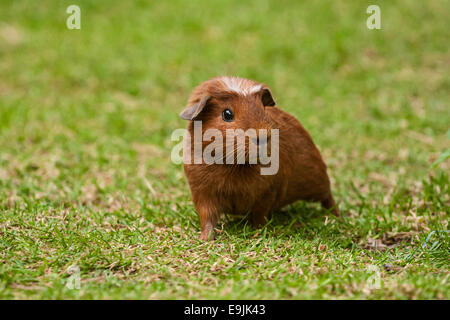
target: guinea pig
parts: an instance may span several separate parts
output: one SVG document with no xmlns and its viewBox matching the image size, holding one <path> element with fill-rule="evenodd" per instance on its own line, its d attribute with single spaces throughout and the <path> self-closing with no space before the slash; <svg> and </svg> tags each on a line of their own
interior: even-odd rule
<svg viewBox="0 0 450 320">
<path fill-rule="evenodd" d="M 180 113 L 181 118 L 189 121 L 183 148 L 184 170 L 201 225 L 201 240 L 214 240 L 214 228 L 221 214 L 249 215 L 254 227 L 261 227 L 267 222 L 268 214 L 298 200 L 318 202 L 326 209 L 339 217 L 339 212 L 332 195 L 326 166 L 311 137 L 296 118 L 277 107 L 271 91 L 266 85 L 247 79 L 232 77 L 217 77 L 202 83 L 194 89 L 189 98 L 187 107 Z M 259 152 L 264 149 L 269 154 L 278 156 L 272 158 L 273 162 L 269 164 L 265 156 L 265 162 L 258 160 Z M 244 133 L 245 143 L 234 143 L 238 138 L 237 132 Z M 213 160 L 204 158 L 205 152 L 208 147 Z M 250 154 L 249 149 L 258 150 L 256 157 Z M 235 134 L 230 140 L 230 132 Z M 223 144 L 223 137 L 227 138 Z M 214 148 L 209 148 L 214 143 Z"/>
</svg>

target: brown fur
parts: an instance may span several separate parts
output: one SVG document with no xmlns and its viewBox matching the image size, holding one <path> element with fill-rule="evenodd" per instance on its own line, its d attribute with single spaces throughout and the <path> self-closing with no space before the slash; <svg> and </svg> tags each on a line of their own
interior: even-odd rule
<svg viewBox="0 0 450 320">
<path fill-rule="evenodd" d="M 221 214 L 245 214 L 250 213 L 253 225 L 259 227 L 265 224 L 269 213 L 298 200 L 314 201 L 321 202 L 323 207 L 332 211 L 336 215 L 340 215 L 331 193 L 330 184 L 325 165 L 319 152 L 308 133 L 294 117 L 276 107 L 268 87 L 250 80 L 235 78 L 243 90 L 261 85 L 261 89 L 256 92 L 243 91 L 244 94 L 231 90 L 222 77 L 209 80 L 202 83 L 192 92 L 186 109 L 207 99 L 206 103 L 194 120 L 202 120 L 203 131 L 209 128 L 216 128 L 223 132 L 225 138 L 225 129 L 266 129 L 275 128 L 279 129 L 279 170 L 276 175 L 260 175 L 260 165 L 243 164 L 239 165 L 222 164 L 184 164 L 184 170 L 191 190 L 193 201 L 198 213 L 201 225 L 201 240 L 214 239 L 214 228 Z M 222 118 L 222 111 L 227 108 L 231 109 L 236 116 L 234 122 L 225 122 Z M 189 121 L 188 130 L 193 138 L 193 121 Z M 193 139 L 191 139 L 191 150 L 193 150 Z M 211 142 L 203 142 L 204 147 Z"/>
</svg>

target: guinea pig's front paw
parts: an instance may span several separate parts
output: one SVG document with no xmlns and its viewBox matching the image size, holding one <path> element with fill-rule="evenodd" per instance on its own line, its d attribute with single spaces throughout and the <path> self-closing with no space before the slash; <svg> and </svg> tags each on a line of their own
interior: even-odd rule
<svg viewBox="0 0 450 320">
<path fill-rule="evenodd" d="M 206 230 L 202 230 L 202 231 L 199 238 L 204 241 L 211 241 L 215 240 L 215 233 L 213 229 L 204 229 Z"/>
</svg>

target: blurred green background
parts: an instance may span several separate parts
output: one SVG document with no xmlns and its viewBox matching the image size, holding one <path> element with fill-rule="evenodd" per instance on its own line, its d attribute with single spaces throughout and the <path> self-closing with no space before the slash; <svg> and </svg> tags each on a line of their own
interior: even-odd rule
<svg viewBox="0 0 450 320">
<path fill-rule="evenodd" d="M 77 298 L 448 298 L 448 161 L 433 170 L 429 167 L 448 146 L 450 80 L 449 75 L 450 1 L 177 1 L 0 1 L 0 297 Z M 288 219 L 275 222 L 262 234 L 240 222 L 225 223 L 225 230 L 215 244 L 197 244 L 198 223 L 181 167 L 170 163 L 171 132 L 186 125 L 177 115 L 185 105 L 190 91 L 200 82 L 222 74 L 249 78 L 269 84 L 279 107 L 295 115 L 310 132 L 328 164 L 334 191 L 347 220 L 324 225 L 324 213 L 314 205 L 299 204 L 288 209 Z M 366 288 L 365 263 L 399 266 L 401 273 L 383 274 L 387 288 L 377 291 Z M 68 290 L 64 285 L 68 265 L 80 265 L 83 286 L 81 290 Z M 81 7 L 81 30 L 68 30 L 66 8 L 73 3 Z M 366 8 L 373 3 L 381 7 L 381 30 L 368 30 Z M 326 245 L 331 261 L 321 259 L 320 245 Z M 251 253 L 263 245 L 262 263 Z M 386 246 L 382 252 L 372 249 L 370 242 Z M 428 240 L 438 243 L 429 250 L 422 249 Z M 403 239 L 406 247 L 389 247 Z M 279 253 L 281 242 L 288 252 Z M 291 229 L 297 222 L 304 227 Z"/>
</svg>

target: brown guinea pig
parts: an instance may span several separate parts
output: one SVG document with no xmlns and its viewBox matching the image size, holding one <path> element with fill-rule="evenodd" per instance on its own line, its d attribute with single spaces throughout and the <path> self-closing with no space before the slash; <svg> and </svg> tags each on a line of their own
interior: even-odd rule
<svg viewBox="0 0 450 320">
<path fill-rule="evenodd" d="M 183 153 L 184 170 L 191 190 L 193 200 L 200 219 L 202 240 L 214 239 L 214 228 L 221 214 L 250 214 L 253 225 L 259 227 L 264 225 L 269 213 L 298 200 L 316 201 L 336 215 L 340 215 L 330 191 L 330 184 L 325 165 L 319 152 L 308 133 L 294 117 L 276 107 L 270 89 L 265 85 L 251 80 L 232 77 L 217 77 L 204 82 L 194 89 L 189 99 L 188 105 L 179 115 L 184 119 L 189 120 L 188 129 L 185 137 Z M 239 138 L 239 133 L 244 135 L 243 143 L 235 143 Z M 209 160 L 206 152 L 209 151 Z"/>
</svg>

